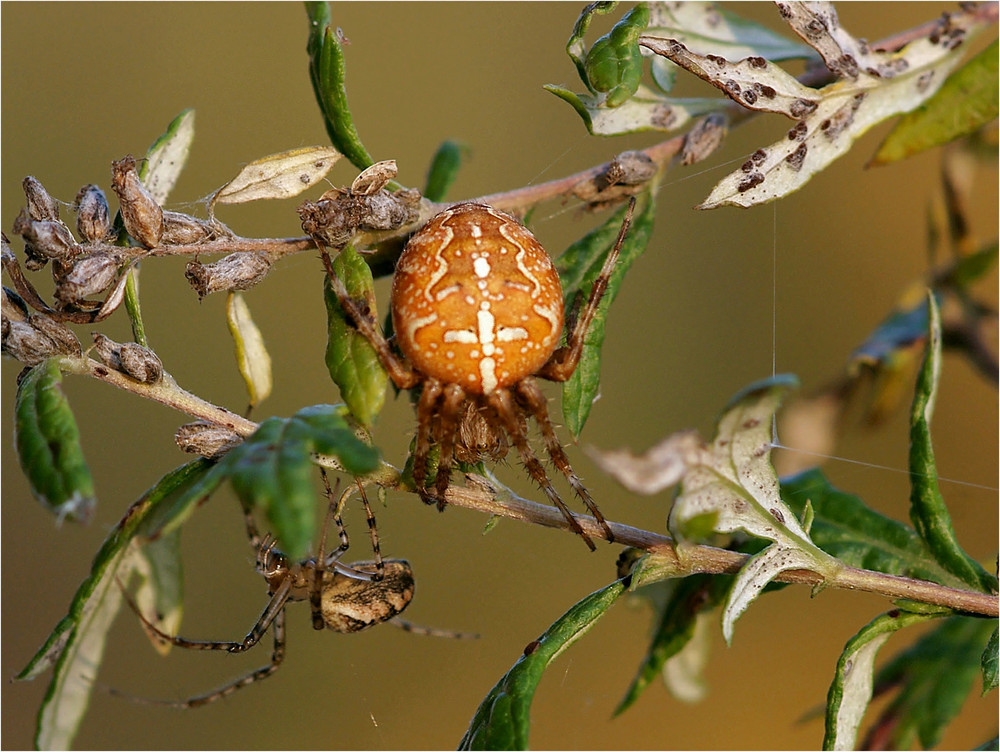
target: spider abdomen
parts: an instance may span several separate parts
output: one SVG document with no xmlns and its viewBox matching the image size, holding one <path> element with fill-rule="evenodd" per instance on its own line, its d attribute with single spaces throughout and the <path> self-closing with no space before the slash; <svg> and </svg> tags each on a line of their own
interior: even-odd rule
<svg viewBox="0 0 1000 752">
<path fill-rule="evenodd" d="M 388 620 L 402 612 L 412 600 L 414 592 L 413 572 L 407 561 L 399 559 L 385 559 L 383 579 L 368 581 L 355 579 L 336 572 L 324 584 L 321 601 L 323 620 L 327 628 L 344 633 L 357 632 Z M 354 562 L 349 566 L 360 571 L 373 573 L 378 570 L 374 562 Z"/>
<path fill-rule="evenodd" d="M 486 394 L 514 384 L 540 370 L 558 346 L 563 326 L 563 303 L 560 280 L 550 258 L 535 237 L 514 218 L 483 204 L 463 203 L 438 214 L 410 239 L 397 265 L 392 288 L 393 325 L 400 348 L 416 370 L 443 383 L 457 383 L 469 394 Z"/>
</svg>

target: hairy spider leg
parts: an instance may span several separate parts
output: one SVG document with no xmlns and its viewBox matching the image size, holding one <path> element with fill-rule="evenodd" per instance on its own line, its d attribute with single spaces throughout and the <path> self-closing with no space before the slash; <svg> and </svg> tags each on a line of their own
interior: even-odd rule
<svg viewBox="0 0 1000 752">
<path fill-rule="evenodd" d="M 449 384 L 444 389 L 439 427 L 439 441 L 440 451 L 437 474 L 435 482 L 435 490 L 438 510 L 443 511 L 446 505 L 445 495 L 450 483 L 451 466 L 453 461 L 455 438 L 458 428 L 460 414 L 466 399 L 465 391 L 457 384 Z"/>
<path fill-rule="evenodd" d="M 581 357 L 586 334 L 597 312 L 598 307 L 606 291 L 628 231 L 631 226 L 636 200 L 633 196 L 627 208 L 615 243 L 592 286 L 587 302 L 578 313 L 576 304 L 571 316 L 572 327 L 567 326 L 567 343 L 556 350 L 536 375 L 554 381 L 567 381 L 575 371 Z"/>
<path fill-rule="evenodd" d="M 320 243 L 316 241 L 321 250 L 330 285 L 342 307 L 356 328 L 369 342 L 375 350 L 380 361 L 397 387 L 402 390 L 414 388 L 422 378 L 408 363 L 401 359 L 394 353 L 379 326 L 372 316 L 368 304 L 351 297 L 342 281 L 333 271 L 328 252 Z"/>
<path fill-rule="evenodd" d="M 431 445 L 431 425 L 437 403 L 442 395 L 443 389 L 441 383 L 435 379 L 428 378 L 425 382 L 417 406 L 417 429 L 416 444 L 414 452 L 413 479 L 420 499 L 426 504 L 432 504 L 437 501 L 428 491 L 426 487 L 427 463 Z"/>
<path fill-rule="evenodd" d="M 507 389 L 498 389 L 485 397 L 488 404 L 503 423 L 519 452 L 522 461 L 528 473 L 539 485 L 548 498 L 561 512 L 574 532 L 578 534 L 592 551 L 596 550 L 596 546 L 571 511 L 563 502 L 548 478 L 542 465 L 535 455 L 529 444 L 525 428 L 519 419 L 512 397 Z"/>
<path fill-rule="evenodd" d="M 537 382 L 528 376 L 516 385 L 516 398 L 534 417 L 542 434 L 547 451 L 554 464 L 563 474 L 578 496 L 598 522 L 610 542 L 614 542 L 615 538 L 613 532 L 582 482 L 573 469 L 557 437 L 553 426 L 548 416 L 546 399 Z"/>
<path fill-rule="evenodd" d="M 409 633 L 417 635 L 443 638 L 448 639 L 479 639 L 480 635 L 475 633 L 462 632 L 422 626 L 398 617 L 393 617 L 386 622 Z"/>
</svg>

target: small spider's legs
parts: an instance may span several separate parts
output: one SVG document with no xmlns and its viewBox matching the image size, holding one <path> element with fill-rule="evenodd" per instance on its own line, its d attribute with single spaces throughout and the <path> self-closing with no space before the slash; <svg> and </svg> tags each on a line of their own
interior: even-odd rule
<svg viewBox="0 0 1000 752">
<path fill-rule="evenodd" d="M 334 272 L 327 249 L 314 238 L 321 252 L 330 285 L 340 304 L 355 327 L 370 343 L 396 386 L 400 389 L 410 389 L 419 383 L 420 377 L 409 365 L 394 353 L 376 321 L 372 318 L 369 303 L 351 297 L 342 281 Z"/>
<path fill-rule="evenodd" d="M 563 502 L 549 480 L 542 465 L 533 452 L 528 441 L 525 427 L 518 418 L 517 410 L 508 389 L 498 389 L 486 397 L 487 403 L 499 418 L 512 438 L 528 473 L 540 486 L 548 498 L 562 513 L 569 523 L 572 530 L 580 536 L 592 551 L 596 550 L 596 546 L 569 509 Z"/>
<path fill-rule="evenodd" d="M 439 425 L 439 438 L 440 452 L 435 487 L 438 511 L 443 511 L 446 505 L 445 494 L 449 486 L 451 469 L 453 458 L 456 434 L 462 407 L 466 399 L 465 391 L 457 384 L 450 384 L 445 387 Z"/>
<path fill-rule="evenodd" d="M 590 294 L 585 304 L 577 315 L 572 316 L 572 328 L 567 327 L 567 344 L 557 349 L 536 375 L 554 381 L 566 381 L 571 377 L 579 362 L 582 353 L 585 337 L 605 293 L 626 236 L 632 221 L 636 200 L 634 196 L 630 200 L 615 245 L 609 253 L 598 276 L 594 281 Z"/>
<path fill-rule="evenodd" d="M 434 419 L 437 404 L 443 392 L 441 383 L 435 379 L 428 378 L 425 382 L 417 406 L 417 432 L 413 468 L 413 479 L 420 498 L 425 504 L 433 504 L 436 500 L 426 488 L 427 462 L 431 446 L 431 425 Z"/>
<path fill-rule="evenodd" d="M 517 398 L 535 418 L 543 437 L 546 448 L 554 464 L 563 474 L 578 496 L 583 502 L 602 528 L 608 541 L 614 543 L 614 535 L 605 519 L 572 467 L 556 435 L 547 411 L 546 398 L 535 380 L 529 377 L 524 379 L 517 384 Z"/>
<path fill-rule="evenodd" d="M 328 503 L 327 513 L 322 528 L 314 565 L 312 569 L 312 581 L 310 591 L 310 600 L 313 629 L 321 630 L 325 628 L 321 605 L 322 601 L 323 575 L 327 565 L 326 540 L 331 519 L 336 522 L 340 540 L 340 547 L 332 553 L 334 560 L 348 550 L 350 543 L 340 515 L 343 504 L 349 494 L 350 489 L 343 495 L 338 503 L 334 490 L 331 486 L 325 469 L 320 468 L 320 473 Z M 339 477 L 336 482 L 339 486 Z"/>
<path fill-rule="evenodd" d="M 371 580 L 376 581 L 380 581 L 384 578 L 385 568 L 381 553 L 377 530 L 376 521 L 363 486 L 360 481 L 356 481 L 366 515 L 366 519 L 369 530 L 375 565 L 375 573 Z"/>
<path fill-rule="evenodd" d="M 131 696 L 114 689 L 110 689 L 111 694 L 124 697 L 137 702 L 148 704 L 162 705 L 184 709 L 190 709 L 209 704 L 229 695 L 240 689 L 260 680 L 265 679 L 278 669 L 284 658 L 286 641 L 285 632 L 285 613 L 283 609 L 278 611 L 273 620 L 274 630 L 274 644 L 270 663 L 209 693 L 193 697 L 183 701 L 157 700 Z"/>
<path fill-rule="evenodd" d="M 393 617 L 386 622 L 396 627 L 413 634 L 451 639 L 479 639 L 480 635 L 476 633 L 470 633 L 439 629 L 415 624 L 400 617 Z"/>
</svg>

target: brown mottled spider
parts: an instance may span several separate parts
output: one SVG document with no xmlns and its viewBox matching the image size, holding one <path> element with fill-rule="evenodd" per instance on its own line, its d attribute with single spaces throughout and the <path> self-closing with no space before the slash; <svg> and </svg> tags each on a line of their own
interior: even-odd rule
<svg viewBox="0 0 1000 752">
<path fill-rule="evenodd" d="M 245 515 L 247 535 L 256 553 L 256 569 L 267 581 L 270 600 L 256 623 L 241 641 L 197 641 L 167 634 L 151 623 L 140 611 L 138 606 L 122 587 L 123 597 L 154 638 L 183 648 L 241 653 L 255 646 L 269 629 L 273 626 L 274 642 L 270 663 L 209 693 L 178 701 L 131 698 L 143 702 L 183 708 L 194 708 L 213 702 L 272 674 L 280 666 L 285 654 L 285 608 L 288 602 L 307 600 L 311 602 L 313 627 L 345 633 L 357 632 L 387 621 L 410 631 L 441 636 L 463 637 L 468 635 L 446 633 L 415 626 L 396 617 L 410 604 L 414 591 L 413 573 L 408 561 L 397 559 L 381 559 L 374 518 L 362 488 L 359 484 L 372 538 L 375 560 L 343 565 L 339 560 L 349 547 L 348 537 L 340 517 L 341 510 L 354 487 L 349 487 L 337 502 L 324 473 L 323 477 L 330 503 L 316 557 L 292 563 L 275 548 L 275 541 L 269 534 L 261 538 L 250 512 Z M 332 518 L 339 531 L 340 547 L 325 554 L 326 533 Z"/>
<path fill-rule="evenodd" d="M 573 469 L 555 433 L 537 377 L 566 382 L 577 368 L 586 336 L 609 282 L 636 205 L 632 198 L 616 241 L 578 314 L 567 323 L 565 344 L 560 346 L 564 325 L 562 285 L 550 258 L 534 236 L 517 219 L 480 203 L 461 203 L 438 214 L 410 238 L 395 268 L 391 297 L 393 330 L 402 358 L 394 352 L 364 303 L 350 298 L 342 282 L 331 274 L 331 286 L 358 330 L 369 340 L 398 389 L 422 388 L 417 407 L 417 429 L 412 476 L 422 500 L 443 510 L 453 461 L 502 460 L 512 440 L 527 471 L 592 551 L 594 543 L 561 499 L 528 442 L 527 418 L 534 417 L 551 459 L 592 514 L 610 542 L 615 539 L 611 529 Z M 433 444 L 441 447 L 434 489 L 427 487 L 428 456 Z"/>
</svg>

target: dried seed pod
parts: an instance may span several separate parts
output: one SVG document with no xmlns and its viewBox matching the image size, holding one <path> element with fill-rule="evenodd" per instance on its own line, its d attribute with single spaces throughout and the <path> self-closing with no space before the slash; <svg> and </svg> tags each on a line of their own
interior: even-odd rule
<svg viewBox="0 0 1000 752">
<path fill-rule="evenodd" d="M 186 214 L 164 210 L 163 215 L 164 228 L 160 242 L 165 245 L 183 245 L 194 244 L 211 239 L 214 234 L 214 228 L 210 222 Z"/>
<path fill-rule="evenodd" d="M 163 375 L 163 368 L 161 360 L 152 350 L 136 343 L 123 343 L 119 348 L 118 356 L 123 372 L 142 383 L 154 383 L 160 381 Z"/>
<path fill-rule="evenodd" d="M 182 451 L 200 455 L 211 459 L 215 459 L 222 456 L 232 448 L 242 442 L 242 438 L 232 430 L 203 421 L 199 421 L 183 425 L 175 432 L 175 442 Z"/>
<path fill-rule="evenodd" d="M 356 195 L 370 195 L 377 192 L 386 186 L 386 184 L 397 176 L 397 164 L 395 160 L 385 160 L 373 164 L 361 172 L 353 182 L 350 191 Z"/>
<path fill-rule="evenodd" d="M 37 179 L 32 176 L 26 176 L 22 182 L 22 186 L 27 198 L 27 207 L 30 217 L 37 221 L 59 221 L 58 203 L 52 198 Z"/>
<path fill-rule="evenodd" d="M 716 150 L 726 136 L 727 130 L 727 117 L 721 113 L 711 113 L 698 121 L 685 135 L 680 154 L 680 161 L 682 165 L 688 166 L 704 159 Z"/>
<path fill-rule="evenodd" d="M 8 318 L 5 310 L 2 325 L 2 350 L 26 365 L 31 366 L 57 355 L 79 355 L 81 351 L 80 345 L 74 334 L 65 326 L 41 314 L 32 314 L 24 321 Z"/>
<path fill-rule="evenodd" d="M 99 333 L 94 331 L 93 336 L 95 352 L 107 366 L 125 374 L 143 383 L 154 383 L 160 380 L 163 375 L 162 363 L 153 351 L 135 343 L 124 343 L 120 344 Z"/>
<path fill-rule="evenodd" d="M 104 253 L 94 253 L 75 262 L 69 272 L 59 279 L 54 294 L 55 298 L 62 303 L 74 303 L 86 297 L 106 290 L 114 281 L 117 275 L 118 266 L 114 258 Z"/>
<path fill-rule="evenodd" d="M 77 233 L 88 242 L 99 242 L 110 236 L 112 228 L 110 218 L 109 207 L 104 193 L 97 185 L 89 184 L 80 189 L 75 199 L 74 205 L 77 212 Z"/>
<path fill-rule="evenodd" d="M 598 209 L 638 193 L 656 174 L 656 164 L 645 154 L 638 151 L 625 151 L 618 155 L 595 177 L 582 181 L 573 187 L 574 195 L 589 204 L 588 209 Z"/>
<path fill-rule="evenodd" d="M 26 321 L 29 312 L 28 306 L 18 293 L 5 286 L 0 289 L 0 312 L 5 320 Z"/>
<path fill-rule="evenodd" d="M 260 282 L 268 273 L 273 262 L 268 254 L 259 252 L 239 252 L 228 255 L 216 262 L 207 265 L 193 260 L 186 265 L 185 276 L 200 297 L 219 291 L 240 290 L 249 289 Z"/>
<path fill-rule="evenodd" d="M 26 244 L 26 253 L 31 257 L 39 260 L 56 259 L 68 259 L 78 254 L 80 249 L 68 228 L 57 220 L 35 220 L 30 217 L 28 212 L 22 209 L 15 221 L 13 227 L 13 231 L 21 235 Z"/>
<path fill-rule="evenodd" d="M 135 159 L 130 155 L 112 163 L 112 187 L 119 200 L 123 222 L 128 233 L 138 242 L 146 248 L 152 248 L 158 246 L 164 230 L 163 210 L 143 185 L 138 176 Z"/>
</svg>

